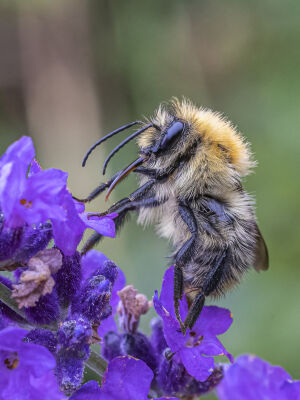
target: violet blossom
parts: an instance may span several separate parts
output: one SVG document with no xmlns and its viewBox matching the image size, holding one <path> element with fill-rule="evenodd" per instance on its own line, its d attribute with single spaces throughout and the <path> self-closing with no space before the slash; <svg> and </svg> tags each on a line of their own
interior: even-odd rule
<svg viewBox="0 0 300 400">
<path fill-rule="evenodd" d="M 153 377 L 153 373 L 149 367 L 142 361 L 131 357 L 126 356 L 115 358 L 109 363 L 103 379 L 101 389 L 95 381 L 91 381 L 82 386 L 76 393 L 71 396 L 70 400 L 126 400 L 130 399 L 141 400 L 147 400 L 150 387 Z M 166 397 L 161 397 L 155 400 L 166 400 Z M 176 398 L 167 398 L 170 400 L 176 400 Z"/>
<path fill-rule="evenodd" d="M 274 366 L 254 355 L 243 355 L 238 357 L 233 365 L 228 365 L 225 369 L 224 378 L 218 387 L 217 392 L 220 400 L 300 400 L 300 381 L 293 381 L 291 377 L 282 367 Z"/>
<path fill-rule="evenodd" d="M 214 356 L 225 355 L 231 363 L 234 359 L 217 337 L 226 332 L 232 324 L 232 316 L 229 310 L 213 306 L 204 307 L 194 327 L 183 335 L 175 315 L 173 300 L 174 267 L 169 268 L 164 275 L 160 297 L 156 291 L 152 302 L 159 317 L 151 321 L 151 333 L 149 337 L 138 329 L 141 315 L 147 312 L 152 303 L 130 285 L 125 287 L 125 277 L 122 271 L 103 254 L 95 250 L 91 250 L 82 256 L 77 248 L 86 228 L 90 228 L 104 236 L 115 237 L 114 219 L 117 214 L 100 217 L 86 213 L 84 204 L 74 200 L 67 187 L 68 173 L 55 169 L 42 170 L 35 158 L 35 151 L 30 137 L 23 137 L 10 146 L 0 159 L 0 270 L 15 271 L 8 277 L 0 276 L 0 283 L 10 290 L 14 287 L 20 307 L 24 305 L 20 315 L 0 299 L 0 398 L 30 400 L 44 398 L 46 392 L 48 400 L 63 400 L 69 395 L 71 400 L 145 400 L 150 396 L 162 399 L 188 398 L 193 399 L 216 388 L 220 400 L 300 400 L 300 381 L 293 381 L 288 373 L 280 367 L 275 367 L 255 356 L 242 355 L 232 364 L 215 364 Z M 100 388 L 97 382 L 91 381 L 82 385 L 85 366 L 91 352 L 90 344 L 100 342 L 102 355 L 109 362 Z M 59 252 L 59 267 L 40 268 L 41 254 Z M 185 296 L 180 304 L 180 312 L 183 320 L 189 310 Z M 54 238 L 55 248 L 44 250 Z M 18 324 L 32 330 L 19 329 Z M 119 319 L 117 327 L 115 318 L 118 314 Z M 33 270 L 33 256 L 36 260 Z"/>
<path fill-rule="evenodd" d="M 176 320 L 172 295 L 173 289 L 174 268 L 170 267 L 166 272 L 164 276 L 160 297 L 158 297 L 158 293 L 156 292 L 153 299 L 155 310 L 162 319 L 165 338 L 167 343 L 177 360 L 182 362 L 188 372 L 199 381 L 205 381 L 213 371 L 215 365 L 213 356 L 224 355 L 232 362 L 234 357 L 227 351 L 220 341 L 216 336 L 226 332 L 232 323 L 232 316 L 229 310 L 213 306 L 205 306 L 192 330 L 187 330 L 185 337 L 181 332 L 179 322 Z M 188 308 L 185 296 L 180 305 L 181 314 L 183 318 L 187 315 Z"/>
<path fill-rule="evenodd" d="M 36 344 L 23 342 L 23 339 L 27 332 L 22 329 L 14 327 L 8 327 L 0 331 L 0 397 L 9 400 L 22 399 L 27 400 L 39 400 L 44 397 L 46 391 L 48 400 L 61 400 L 65 398 L 62 393 L 59 392 L 57 382 L 53 372 L 55 365 L 55 360 L 52 354 L 44 347 Z"/>
<path fill-rule="evenodd" d="M 117 309 L 119 329 L 110 330 L 104 335 L 101 348 L 103 357 L 110 361 L 119 356 L 132 356 L 145 362 L 151 369 L 154 374 L 153 384 L 157 395 L 161 395 L 184 397 L 194 397 L 209 392 L 219 383 L 223 376 L 223 367 L 216 367 L 211 370 L 208 378 L 202 382 L 197 380 L 189 373 L 179 357 L 173 354 L 166 340 L 163 328 L 163 322 L 159 317 L 151 321 L 152 333 L 150 338 L 142 332 L 138 330 L 140 317 L 149 309 L 149 303 L 146 297 L 129 285 L 123 288 L 119 293 L 120 300 Z M 169 294 L 172 299 L 172 289 Z M 168 294 L 164 291 L 165 296 Z"/>
<path fill-rule="evenodd" d="M 55 169 L 41 170 L 34 160 L 35 152 L 31 138 L 24 136 L 9 147 L 0 160 L 0 205 L 4 218 L 5 226 L 11 229 L 18 229 L 26 224 L 30 226 L 45 223 L 50 220 L 52 224 L 54 240 L 57 246 L 67 255 L 72 255 L 80 241 L 86 228 L 90 228 L 105 236 L 114 237 L 115 233 L 114 224 L 112 220 L 117 214 L 101 217 L 94 216 L 89 219 L 83 205 L 74 200 L 67 188 L 68 173 Z M 29 168 L 34 161 L 32 169 Z"/>
</svg>

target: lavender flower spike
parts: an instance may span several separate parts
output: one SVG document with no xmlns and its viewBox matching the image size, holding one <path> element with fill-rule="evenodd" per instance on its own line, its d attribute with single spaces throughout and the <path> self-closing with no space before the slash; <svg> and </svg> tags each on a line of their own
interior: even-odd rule
<svg viewBox="0 0 300 400">
<path fill-rule="evenodd" d="M 213 306 L 204 307 L 201 314 L 192 331 L 188 330 L 185 337 L 181 332 L 179 324 L 175 316 L 173 301 L 173 290 L 174 268 L 170 267 L 166 272 L 164 276 L 160 298 L 158 298 L 158 293 L 156 292 L 153 299 L 154 306 L 156 311 L 163 321 L 164 331 L 164 335 L 170 349 L 174 353 L 177 360 L 182 362 L 188 373 L 200 381 L 205 381 L 212 373 L 215 365 L 213 356 L 220 355 L 224 355 L 232 362 L 233 358 L 216 336 L 226 332 L 232 323 L 232 316 L 229 310 Z M 187 314 L 188 309 L 186 299 L 184 298 L 180 305 L 181 308 L 180 312 L 184 319 Z"/>
</svg>

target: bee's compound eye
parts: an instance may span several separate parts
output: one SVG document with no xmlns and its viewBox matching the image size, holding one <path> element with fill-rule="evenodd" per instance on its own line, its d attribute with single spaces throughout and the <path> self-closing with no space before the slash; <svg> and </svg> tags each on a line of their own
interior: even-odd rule
<svg viewBox="0 0 300 400">
<path fill-rule="evenodd" d="M 179 135 L 183 133 L 185 125 L 183 122 L 177 121 L 178 122 L 174 122 L 168 129 L 162 140 L 161 144 L 160 145 L 160 150 L 164 150 L 168 148 Z"/>
</svg>

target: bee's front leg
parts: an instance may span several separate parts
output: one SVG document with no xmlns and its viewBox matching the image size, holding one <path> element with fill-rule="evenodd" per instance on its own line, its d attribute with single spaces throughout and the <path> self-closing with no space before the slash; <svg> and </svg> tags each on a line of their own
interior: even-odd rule
<svg viewBox="0 0 300 400">
<path fill-rule="evenodd" d="M 110 180 L 105 183 L 102 183 L 89 194 L 86 198 L 82 199 L 73 196 L 73 199 L 78 201 L 82 203 L 86 203 L 91 201 L 93 200 L 100 195 L 103 191 L 107 189 L 115 179 L 119 176 L 122 171 L 118 171 Z"/>
<path fill-rule="evenodd" d="M 158 202 L 154 197 L 149 198 L 145 197 L 156 181 L 152 180 L 147 182 L 128 197 L 121 200 L 109 208 L 106 212 L 97 215 L 106 215 L 114 212 L 119 214 L 114 220 L 117 233 L 120 230 L 128 215 L 129 211 L 132 211 L 142 206 L 147 207 L 154 207 L 162 203 Z M 96 245 L 104 237 L 100 234 L 96 232 L 87 240 L 80 254 L 85 254 Z M 94 214 L 90 214 L 91 216 Z"/>
</svg>

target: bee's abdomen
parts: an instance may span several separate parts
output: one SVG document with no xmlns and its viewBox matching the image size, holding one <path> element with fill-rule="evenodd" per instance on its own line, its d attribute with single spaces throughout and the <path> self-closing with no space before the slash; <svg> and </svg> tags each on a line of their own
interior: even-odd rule
<svg viewBox="0 0 300 400">
<path fill-rule="evenodd" d="M 255 218 L 251 203 L 244 201 L 243 206 L 238 208 L 223 204 L 212 199 L 204 198 L 204 201 L 199 204 L 195 208 L 198 224 L 198 235 L 193 256 L 191 262 L 186 265 L 184 273 L 186 282 L 189 287 L 201 289 L 206 277 L 221 257 L 225 254 L 224 260 L 222 262 L 219 282 L 212 294 L 214 296 L 218 296 L 223 294 L 231 287 L 239 282 L 244 272 L 254 264 L 257 235 Z"/>
</svg>

